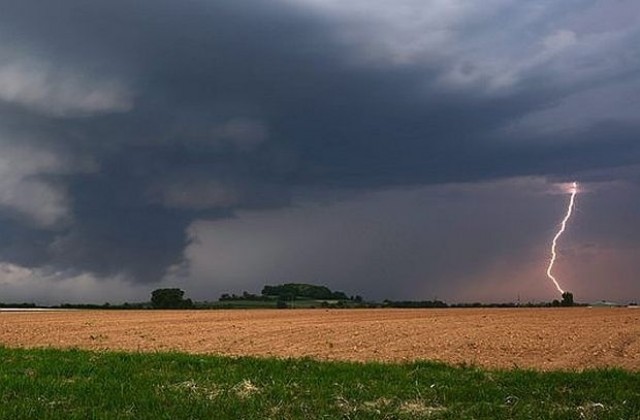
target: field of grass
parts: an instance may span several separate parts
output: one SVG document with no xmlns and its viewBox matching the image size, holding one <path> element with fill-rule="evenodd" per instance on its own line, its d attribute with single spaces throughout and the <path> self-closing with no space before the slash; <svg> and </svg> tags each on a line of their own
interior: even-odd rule
<svg viewBox="0 0 640 420">
<path fill-rule="evenodd" d="M 464 418 L 491 419 L 501 418 L 546 419 L 629 419 L 640 418 L 640 374 L 619 370 L 544 373 L 520 370 L 502 371 L 428 363 L 391 364 L 331 362 L 202 356 L 171 353 L 140 354 L 70 350 L 33 350 L 0 348 L 0 419 L 38 418 L 85 419 L 90 418 L 183 419 L 401 419 L 437 418 L 456 419 Z"/>
</svg>

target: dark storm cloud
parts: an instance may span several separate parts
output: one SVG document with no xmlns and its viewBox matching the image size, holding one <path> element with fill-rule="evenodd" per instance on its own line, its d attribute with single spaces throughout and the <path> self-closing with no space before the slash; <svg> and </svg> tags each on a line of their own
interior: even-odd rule
<svg viewBox="0 0 640 420">
<path fill-rule="evenodd" d="M 292 190 L 366 188 L 475 181 L 526 175 L 552 176 L 564 179 L 581 173 L 640 163 L 640 148 L 635 139 L 640 123 L 610 92 L 608 85 L 636 87 L 640 60 L 632 45 L 639 39 L 631 21 L 619 28 L 593 24 L 599 2 L 577 1 L 558 6 L 544 4 L 538 11 L 513 3 L 488 2 L 484 10 L 404 2 L 413 14 L 377 1 L 345 7 L 336 2 L 210 1 L 65 1 L 50 3 L 0 0 L 0 173 L 5 179 L 0 192 L 0 259 L 29 267 L 52 266 L 109 276 L 124 274 L 140 281 L 158 281 L 168 267 L 179 264 L 188 241 L 185 232 L 193 220 L 231 217 L 238 209 L 280 208 L 291 204 Z M 591 96 L 612 98 L 607 121 L 578 119 L 574 126 L 541 130 L 554 115 L 573 116 L 583 111 L 578 106 L 595 85 L 599 90 Z M 610 12 L 611 21 L 625 21 L 627 15 Z"/>
</svg>

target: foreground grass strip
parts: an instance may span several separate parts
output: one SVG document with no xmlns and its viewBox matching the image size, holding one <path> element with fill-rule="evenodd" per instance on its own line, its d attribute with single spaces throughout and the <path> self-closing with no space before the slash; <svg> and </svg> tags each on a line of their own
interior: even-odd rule
<svg viewBox="0 0 640 420">
<path fill-rule="evenodd" d="M 32 350 L 0 348 L 0 418 L 69 419 L 108 418 L 165 419 L 427 419 L 435 418 L 450 419 L 470 418 L 481 419 L 511 418 L 582 419 L 640 419 L 640 374 L 618 370 L 599 370 L 580 372 L 489 371 L 473 367 L 457 367 L 425 362 L 393 365 L 244 358 L 233 358 L 164 353 L 152 354 L 104 353 L 70 350 Z"/>
</svg>

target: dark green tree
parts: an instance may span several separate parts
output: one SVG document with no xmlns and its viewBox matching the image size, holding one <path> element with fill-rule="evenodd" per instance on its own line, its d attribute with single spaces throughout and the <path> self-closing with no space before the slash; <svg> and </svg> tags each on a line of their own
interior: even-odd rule
<svg viewBox="0 0 640 420">
<path fill-rule="evenodd" d="M 574 305 L 574 301 L 573 294 L 570 292 L 565 292 L 562 294 L 562 298 L 561 305 L 564 306 L 572 306 Z"/>
<path fill-rule="evenodd" d="M 274 286 L 269 285 L 265 285 L 261 293 L 264 296 L 274 296 L 284 300 L 292 300 L 296 298 L 305 298 L 321 300 L 349 300 L 346 294 L 342 292 L 333 292 L 328 287 L 302 283 L 287 283 Z"/>
<path fill-rule="evenodd" d="M 158 309 L 180 309 L 193 307 L 193 302 L 189 299 L 184 299 L 184 291 L 177 288 L 166 288 L 162 289 L 157 289 L 152 292 L 151 297 L 151 303 L 153 308 Z"/>
</svg>

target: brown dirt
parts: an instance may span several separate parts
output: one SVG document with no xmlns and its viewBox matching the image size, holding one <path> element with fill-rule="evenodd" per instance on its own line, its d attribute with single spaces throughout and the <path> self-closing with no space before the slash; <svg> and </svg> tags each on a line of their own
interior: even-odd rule
<svg viewBox="0 0 640 420">
<path fill-rule="evenodd" d="M 392 362 L 422 359 L 504 368 L 521 367 L 540 369 L 577 369 L 612 366 L 640 371 L 640 309 L 565 308 L 553 309 L 339 310 L 228 310 L 204 311 L 79 311 L 57 312 L 0 312 L 0 344 L 10 347 L 74 347 L 93 350 L 162 351 L 172 350 L 197 353 L 289 357 L 310 357 L 319 359 Z"/>
</svg>

